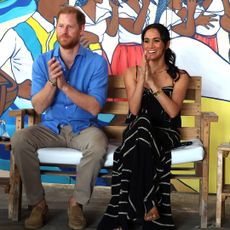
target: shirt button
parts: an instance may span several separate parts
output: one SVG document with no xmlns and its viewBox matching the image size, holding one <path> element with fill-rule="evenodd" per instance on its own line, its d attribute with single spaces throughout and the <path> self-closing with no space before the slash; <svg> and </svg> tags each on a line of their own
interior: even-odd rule
<svg viewBox="0 0 230 230">
<path fill-rule="evenodd" d="M 68 106 L 65 106 L 65 109 L 68 109 Z"/>
</svg>

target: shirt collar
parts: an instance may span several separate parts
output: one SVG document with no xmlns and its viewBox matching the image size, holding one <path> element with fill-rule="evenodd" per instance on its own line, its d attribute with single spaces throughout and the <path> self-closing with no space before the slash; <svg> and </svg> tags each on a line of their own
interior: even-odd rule
<svg viewBox="0 0 230 230">
<path fill-rule="evenodd" d="M 80 43 L 80 46 L 78 52 L 76 56 L 85 56 L 86 54 L 86 48 L 84 48 Z M 56 57 L 60 57 L 60 48 L 58 45 L 53 51 L 53 56 Z"/>
</svg>

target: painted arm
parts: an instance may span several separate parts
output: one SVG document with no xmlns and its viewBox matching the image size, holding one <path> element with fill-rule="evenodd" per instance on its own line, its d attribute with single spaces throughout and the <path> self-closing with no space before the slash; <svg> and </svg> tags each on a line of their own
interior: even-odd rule
<svg viewBox="0 0 230 230">
<path fill-rule="evenodd" d="M 194 1 L 188 1 L 187 9 L 187 12 L 185 12 L 186 10 L 185 8 L 180 8 L 182 9 L 178 12 L 178 16 L 181 17 L 182 21 L 182 22 L 176 25 L 172 26 L 172 30 L 177 33 L 184 36 L 193 36 L 195 32 L 195 22 L 194 15 L 196 7 L 196 2 Z"/>
<path fill-rule="evenodd" d="M 143 0 L 143 4 L 141 9 L 140 10 L 136 19 L 136 20 L 131 19 L 127 18 L 119 18 L 120 23 L 125 29 L 131 33 L 136 34 L 141 34 L 144 25 L 146 21 L 146 16 L 150 2 L 149 0 Z"/>
<path fill-rule="evenodd" d="M 113 0 L 109 0 L 109 3 L 112 9 L 112 13 L 111 18 L 107 18 L 106 20 L 107 26 L 106 33 L 111 36 L 113 37 L 114 36 L 117 34 L 119 22 L 118 11 L 118 1 L 117 3 L 112 1 Z"/>
<path fill-rule="evenodd" d="M 228 32 L 230 32 L 230 5 L 229 0 L 222 0 L 224 8 L 224 10 L 225 14 L 221 17 L 220 22 L 222 28 Z"/>
</svg>

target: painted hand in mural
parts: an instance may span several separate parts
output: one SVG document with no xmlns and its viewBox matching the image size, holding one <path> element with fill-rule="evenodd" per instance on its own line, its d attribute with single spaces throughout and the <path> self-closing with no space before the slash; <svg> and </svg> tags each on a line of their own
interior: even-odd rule
<svg viewBox="0 0 230 230">
<path fill-rule="evenodd" d="M 88 31 L 84 31 L 84 32 L 80 39 L 81 44 L 86 48 L 90 48 L 90 44 L 98 43 L 99 42 L 99 38 L 98 35 L 97 35 L 94 33 Z"/>
<path fill-rule="evenodd" d="M 196 21 L 196 25 L 200 25 L 205 27 L 206 29 L 210 29 L 210 27 L 214 27 L 214 25 L 210 22 L 214 22 L 219 20 L 214 17 L 218 16 L 214 14 L 208 15 L 204 15 L 205 12 L 204 11 L 196 18 L 195 23 Z"/>
</svg>

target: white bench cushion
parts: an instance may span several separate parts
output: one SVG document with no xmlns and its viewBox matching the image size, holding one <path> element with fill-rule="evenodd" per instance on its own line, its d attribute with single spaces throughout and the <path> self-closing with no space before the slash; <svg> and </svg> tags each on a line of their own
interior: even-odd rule
<svg viewBox="0 0 230 230">
<path fill-rule="evenodd" d="M 63 148 L 57 147 L 59 148 L 42 148 L 37 151 L 38 152 L 38 156 L 41 163 L 60 164 L 75 165 L 79 164 L 82 154 L 80 151 L 74 149 L 68 148 Z M 203 159 L 204 155 L 204 150 L 201 142 L 197 139 L 193 140 L 190 141 L 192 141 L 192 145 L 186 146 L 182 146 L 172 150 L 172 164 L 176 164 L 199 161 Z M 113 154 L 115 150 L 118 146 L 110 144 L 109 143 L 107 157 L 106 155 L 105 167 L 109 167 L 112 166 L 113 162 Z"/>
</svg>

